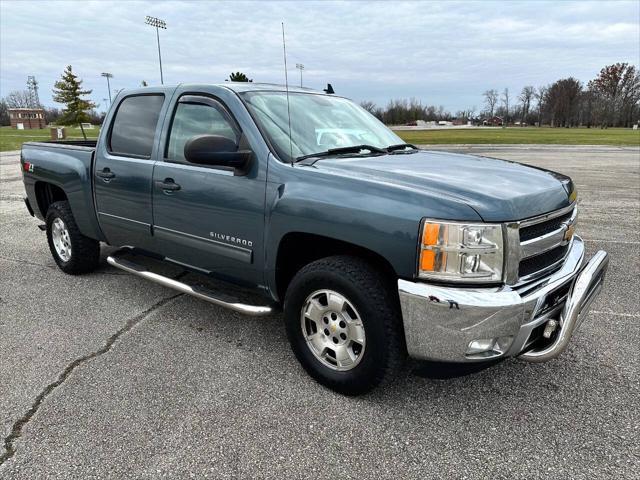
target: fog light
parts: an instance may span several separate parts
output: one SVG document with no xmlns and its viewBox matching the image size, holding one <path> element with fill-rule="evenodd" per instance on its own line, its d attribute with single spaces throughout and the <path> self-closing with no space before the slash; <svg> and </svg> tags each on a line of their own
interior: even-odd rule
<svg viewBox="0 0 640 480">
<path fill-rule="evenodd" d="M 492 351 L 494 346 L 496 342 L 496 339 L 483 339 L 479 340 L 475 340 L 470 342 L 466 352 L 467 355 L 470 355 Z"/>
<path fill-rule="evenodd" d="M 513 336 L 506 336 L 489 339 L 479 339 L 470 342 L 465 353 L 467 356 L 471 356 L 481 354 L 492 354 L 486 356 L 498 356 L 504 354 L 510 346 L 513 340 Z"/>
</svg>

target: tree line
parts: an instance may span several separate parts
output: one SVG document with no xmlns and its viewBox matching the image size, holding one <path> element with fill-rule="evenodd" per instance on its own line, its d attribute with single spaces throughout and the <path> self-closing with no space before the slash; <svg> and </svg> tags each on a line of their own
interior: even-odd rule
<svg viewBox="0 0 640 480">
<path fill-rule="evenodd" d="M 421 120 L 426 121 L 458 120 L 478 123 L 493 117 L 500 117 L 502 124 L 539 125 L 549 125 L 554 127 L 597 126 L 602 128 L 613 127 L 628 127 L 640 121 L 640 71 L 633 65 L 626 63 L 617 63 L 603 67 L 595 78 L 584 84 L 573 77 L 560 79 L 548 85 L 536 87 L 530 85 L 523 87 L 519 94 L 512 94 L 507 87 L 501 92 L 495 89 L 486 90 L 482 95 L 484 108 L 479 111 L 476 106 L 452 113 L 441 106 L 425 105 L 415 98 L 390 100 L 385 108 L 368 101 L 363 101 L 360 105 L 386 124 L 395 125 L 411 123 Z M 23 91 L 13 91 L 0 101 L 0 125 L 9 125 L 8 108 L 31 108 L 29 92 Z M 96 105 L 86 100 L 81 115 L 84 121 L 100 125 L 105 113 L 97 113 Z M 47 123 L 60 123 L 70 121 L 65 109 L 44 107 Z M 68 66 L 61 80 L 71 82 L 77 94 L 81 87 L 74 82 L 82 83 Z M 227 80 L 250 82 L 254 81 L 241 72 L 233 72 Z M 77 99 L 92 92 L 85 90 L 76 95 Z M 58 93 L 53 101 L 66 104 Z M 147 82 L 143 80 L 142 85 L 146 86 Z"/>
<path fill-rule="evenodd" d="M 640 73 L 636 67 L 627 63 L 618 63 L 604 67 L 595 78 L 584 84 L 573 77 L 560 79 L 548 85 L 538 87 L 526 86 L 517 94 L 513 94 L 507 87 L 500 92 L 495 89 L 486 90 L 482 95 L 483 109 L 479 111 L 476 106 L 452 114 L 441 106 L 424 105 L 414 97 L 408 100 L 391 100 L 386 107 L 380 107 L 369 101 L 362 102 L 361 106 L 387 124 L 396 125 L 411 123 L 419 120 L 428 121 L 436 121 L 456 119 L 478 123 L 495 116 L 500 118 L 504 124 L 537 125 L 548 125 L 556 127 L 596 126 L 601 128 L 612 127 L 629 127 L 640 121 Z"/>
</svg>

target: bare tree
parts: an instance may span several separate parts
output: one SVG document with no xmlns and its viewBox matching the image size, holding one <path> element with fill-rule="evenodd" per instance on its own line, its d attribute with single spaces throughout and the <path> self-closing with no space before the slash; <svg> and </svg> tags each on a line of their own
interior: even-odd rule
<svg viewBox="0 0 640 480">
<path fill-rule="evenodd" d="M 471 107 L 467 108 L 469 109 L 457 111 L 455 117 L 456 118 L 460 120 L 472 120 L 474 117 L 477 106 Z"/>
<path fill-rule="evenodd" d="M 374 115 L 375 115 L 376 111 L 377 108 L 375 103 L 371 101 L 363 101 L 359 103 L 361 107 L 366 110 L 370 113 Z"/>
<path fill-rule="evenodd" d="M 579 109 L 579 105 L 582 93 L 582 85 L 580 81 L 572 77 L 568 78 L 559 80 L 553 83 L 548 89 L 545 96 L 545 102 L 551 114 L 551 125 L 567 127 L 578 125 Z"/>
<path fill-rule="evenodd" d="M 543 115 L 543 111 L 545 106 L 544 101 L 545 103 L 546 94 L 549 88 L 545 86 L 539 86 L 535 94 L 537 100 L 538 122 L 538 126 L 542 126 Z"/>
<path fill-rule="evenodd" d="M 485 104 L 489 113 L 490 118 L 494 115 L 494 111 L 498 101 L 498 92 L 494 89 L 484 91 L 483 95 L 485 98 Z"/>
<path fill-rule="evenodd" d="M 5 97 L 5 101 L 9 109 L 10 108 L 29 108 L 30 104 L 30 96 L 28 91 L 12 91 Z"/>
<path fill-rule="evenodd" d="M 503 126 L 507 126 L 509 121 L 509 112 L 510 112 L 509 108 L 510 96 L 508 87 L 506 87 L 503 92 L 502 95 L 502 101 L 505 111 L 505 118 L 503 124 Z"/>
<path fill-rule="evenodd" d="M 595 92 L 601 99 L 604 109 L 602 121 L 603 126 L 609 126 L 618 125 L 629 126 L 632 121 L 633 112 L 640 100 L 640 73 L 636 72 L 635 66 L 624 63 L 617 63 L 604 67 L 593 81 L 589 83 L 589 89 Z"/>
<path fill-rule="evenodd" d="M 530 111 L 531 101 L 535 94 L 535 88 L 532 86 L 524 86 L 519 96 L 519 99 L 522 104 L 521 117 L 521 122 L 525 123 L 524 122 Z"/>
</svg>

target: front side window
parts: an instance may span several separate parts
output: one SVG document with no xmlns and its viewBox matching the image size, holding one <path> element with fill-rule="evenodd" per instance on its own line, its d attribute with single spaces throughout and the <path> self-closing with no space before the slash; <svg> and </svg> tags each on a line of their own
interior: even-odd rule
<svg viewBox="0 0 640 480">
<path fill-rule="evenodd" d="M 266 91 L 264 92 L 246 92 L 241 95 L 251 113 L 258 123 L 281 159 L 287 161 L 303 156 L 326 151 L 331 149 L 361 145 L 367 145 L 383 149 L 391 146 L 405 143 L 399 137 L 372 115 L 354 103 L 344 98 L 326 95 L 302 93 L 289 93 L 289 107 L 286 92 Z M 289 111 L 290 113 L 291 143 L 289 139 Z"/>
<path fill-rule="evenodd" d="M 177 106 L 171 127 L 166 157 L 169 161 L 185 162 L 184 148 L 187 141 L 194 136 L 203 134 L 224 136 L 238 143 L 239 139 L 239 131 L 234 122 L 229 115 L 219 103 L 209 99 L 204 99 L 208 103 L 186 102 L 181 102 Z"/>
<path fill-rule="evenodd" d="M 164 95 L 139 95 L 125 98 L 119 105 L 114 118 L 109 141 L 109 149 L 111 153 L 118 155 L 151 158 L 156 129 L 164 99 Z"/>
</svg>

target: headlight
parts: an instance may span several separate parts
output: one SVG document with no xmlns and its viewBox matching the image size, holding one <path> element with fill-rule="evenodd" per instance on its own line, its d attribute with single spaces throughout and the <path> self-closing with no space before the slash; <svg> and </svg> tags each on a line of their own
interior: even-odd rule
<svg viewBox="0 0 640 480">
<path fill-rule="evenodd" d="M 444 223 L 427 220 L 423 223 L 418 270 L 418 276 L 422 278 L 471 283 L 497 282 L 502 280 L 504 250 L 503 249 L 503 231 L 501 225 L 453 223 Z"/>
</svg>

